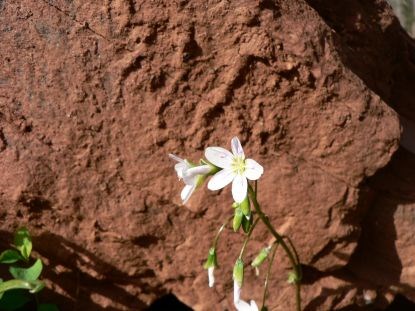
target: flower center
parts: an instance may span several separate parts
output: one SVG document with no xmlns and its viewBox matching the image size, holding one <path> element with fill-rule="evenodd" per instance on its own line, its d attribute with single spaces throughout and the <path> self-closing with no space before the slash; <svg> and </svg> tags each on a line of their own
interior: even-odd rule
<svg viewBox="0 0 415 311">
<path fill-rule="evenodd" d="M 231 165 L 233 171 L 237 174 L 242 175 L 246 168 L 245 160 L 243 157 L 237 156 L 239 157 L 234 157 L 233 161 Z"/>
</svg>

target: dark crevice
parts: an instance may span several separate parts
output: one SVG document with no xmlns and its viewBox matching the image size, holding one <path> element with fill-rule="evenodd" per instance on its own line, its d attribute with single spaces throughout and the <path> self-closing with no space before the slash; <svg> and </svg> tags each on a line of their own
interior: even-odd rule
<svg viewBox="0 0 415 311">
<path fill-rule="evenodd" d="M 167 311 L 165 310 L 174 311 L 193 311 L 193 309 L 184 304 L 180 301 L 179 301 L 175 295 L 171 294 L 167 294 L 167 295 L 161 297 L 155 301 L 154 302 L 146 311 Z"/>
<path fill-rule="evenodd" d="M 399 294 L 395 296 L 395 297 L 391 304 L 384 310 L 387 311 L 411 311 L 415 310 L 415 303 L 406 298 L 405 296 Z"/>
</svg>

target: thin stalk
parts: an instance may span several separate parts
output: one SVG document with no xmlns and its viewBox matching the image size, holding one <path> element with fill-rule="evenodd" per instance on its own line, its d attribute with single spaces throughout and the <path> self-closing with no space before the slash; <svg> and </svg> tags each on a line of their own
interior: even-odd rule
<svg viewBox="0 0 415 311">
<path fill-rule="evenodd" d="M 272 265 L 275 258 L 275 255 L 278 248 L 279 244 L 275 244 L 273 247 L 272 255 L 268 266 L 267 273 L 264 286 L 264 291 L 262 303 L 262 309 L 264 308 L 268 290 L 269 277 L 271 272 Z"/>
<path fill-rule="evenodd" d="M 294 246 L 294 245 L 291 240 L 288 236 L 283 236 L 284 239 L 286 239 L 290 246 L 295 258 L 297 265 L 301 267 L 300 265 L 300 261 L 299 256 Z M 299 278 L 301 281 L 302 277 L 302 271 L 303 270 L 299 269 L 299 273 L 300 273 Z"/>
<path fill-rule="evenodd" d="M 278 244 L 283 248 L 289 259 L 291 263 L 293 270 L 297 277 L 298 280 L 301 275 L 301 266 L 297 262 L 295 256 L 286 243 L 283 238 L 274 228 L 270 222 L 267 217 L 263 212 L 257 200 L 256 195 L 251 185 L 248 185 L 248 189 L 251 200 L 257 212 L 259 217 L 273 236 L 274 236 Z M 300 279 L 294 283 L 296 290 L 296 301 L 297 311 L 301 311 L 301 288 Z"/>
<path fill-rule="evenodd" d="M 244 253 L 246 247 L 252 233 L 259 220 L 259 218 L 257 218 L 252 225 L 248 233 L 247 234 L 242 247 L 240 252 L 239 259 L 242 259 L 242 257 Z"/>
<path fill-rule="evenodd" d="M 228 223 L 229 221 L 233 219 L 233 216 L 232 216 L 228 218 L 222 225 L 219 229 L 214 239 L 212 246 L 214 248 L 216 248 L 217 244 L 219 238 L 221 233 L 224 229 Z"/>
</svg>

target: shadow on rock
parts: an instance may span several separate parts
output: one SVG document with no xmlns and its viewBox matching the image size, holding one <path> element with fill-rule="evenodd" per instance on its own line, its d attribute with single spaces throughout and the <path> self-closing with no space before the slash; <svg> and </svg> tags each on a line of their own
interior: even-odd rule
<svg viewBox="0 0 415 311">
<path fill-rule="evenodd" d="M 41 277 L 54 283 L 53 288 L 48 288 L 42 291 L 40 297 L 40 301 L 50 303 L 56 303 L 61 311 L 86 310 L 143 310 L 148 306 L 138 299 L 136 295 L 123 288 L 123 285 L 135 283 L 140 288 L 145 289 L 146 285 L 141 283 L 139 279 L 129 276 L 78 245 L 52 233 L 45 233 L 33 237 L 34 246 L 34 250 L 46 259 L 45 267 Z M 0 231 L 2 249 L 8 247 L 13 238 L 13 234 L 5 231 Z M 107 307 L 112 306 L 117 305 L 117 307 Z"/>
</svg>

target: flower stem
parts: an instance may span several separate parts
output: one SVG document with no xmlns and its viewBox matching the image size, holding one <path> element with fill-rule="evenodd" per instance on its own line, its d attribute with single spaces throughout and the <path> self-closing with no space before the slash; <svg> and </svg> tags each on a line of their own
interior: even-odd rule
<svg viewBox="0 0 415 311">
<path fill-rule="evenodd" d="M 215 248 L 216 248 L 217 244 L 219 238 L 221 233 L 224 229 L 228 223 L 229 221 L 233 219 L 233 216 L 232 216 L 226 220 L 219 229 L 214 239 L 212 247 Z"/>
<path fill-rule="evenodd" d="M 300 278 L 302 274 L 301 271 L 301 267 L 297 257 L 298 257 L 296 251 L 294 254 L 293 252 L 284 240 L 282 236 L 276 231 L 270 222 L 268 218 L 263 212 L 257 200 L 256 193 L 253 189 L 251 185 L 248 185 L 248 189 L 251 200 L 254 205 L 255 209 L 257 212 L 259 217 L 273 236 L 275 237 L 277 243 L 281 245 L 288 257 L 291 263 L 294 272 L 296 276 L 296 280 L 294 284 L 296 288 L 296 306 L 297 311 L 301 311 L 301 282 Z"/>
<path fill-rule="evenodd" d="M 247 244 L 253 231 L 259 220 L 259 218 L 257 218 L 252 225 L 248 233 L 247 234 L 242 247 L 240 252 L 239 259 L 243 259 L 242 258 L 243 255 Z"/>
<path fill-rule="evenodd" d="M 264 286 L 264 291 L 262 305 L 262 310 L 265 306 L 265 303 L 267 295 L 269 279 L 273 262 L 275 257 L 276 252 L 278 248 L 279 244 L 275 243 L 273 246 L 272 255 L 268 266 L 267 273 Z"/>
</svg>

